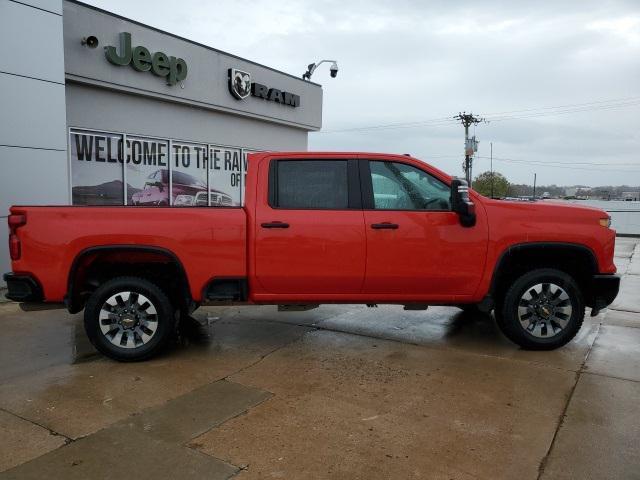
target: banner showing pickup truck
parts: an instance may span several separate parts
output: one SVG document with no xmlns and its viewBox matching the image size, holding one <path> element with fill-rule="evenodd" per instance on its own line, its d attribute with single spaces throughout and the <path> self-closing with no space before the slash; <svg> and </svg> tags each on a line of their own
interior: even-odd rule
<svg viewBox="0 0 640 480">
<path fill-rule="evenodd" d="M 70 166 L 72 181 L 72 205 L 79 205 L 206 206 L 240 206 L 243 200 L 244 178 L 246 174 L 246 156 L 249 150 L 240 148 L 185 142 L 115 133 L 109 133 L 70 129 Z"/>
</svg>

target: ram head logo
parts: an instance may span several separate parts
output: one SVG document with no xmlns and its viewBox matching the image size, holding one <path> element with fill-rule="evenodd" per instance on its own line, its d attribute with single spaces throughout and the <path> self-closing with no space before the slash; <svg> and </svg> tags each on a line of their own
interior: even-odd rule
<svg viewBox="0 0 640 480">
<path fill-rule="evenodd" d="M 232 95 L 238 99 L 243 99 L 249 96 L 251 92 L 251 74 L 237 69 L 233 69 L 229 69 L 229 88 Z"/>
</svg>

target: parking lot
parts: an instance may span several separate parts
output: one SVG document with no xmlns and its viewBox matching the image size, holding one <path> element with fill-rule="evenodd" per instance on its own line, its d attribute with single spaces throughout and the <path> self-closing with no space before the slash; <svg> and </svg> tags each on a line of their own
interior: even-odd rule
<svg viewBox="0 0 640 480">
<path fill-rule="evenodd" d="M 552 352 L 523 352 L 500 334 L 491 317 L 467 315 L 455 308 L 433 307 L 426 311 L 405 311 L 399 306 L 378 307 L 329 305 L 307 312 L 278 312 L 275 306 L 202 308 L 195 313 L 197 323 L 185 332 L 178 345 L 159 358 L 138 364 L 117 363 L 97 355 L 83 334 L 82 317 L 59 310 L 24 313 L 13 303 L 0 304 L 0 478 L 280 478 L 284 479 L 335 478 L 533 479 L 580 478 L 640 478 L 640 239 L 621 238 L 616 245 L 618 272 L 624 275 L 621 293 L 610 309 L 588 318 L 578 336 L 568 346 Z"/>
</svg>

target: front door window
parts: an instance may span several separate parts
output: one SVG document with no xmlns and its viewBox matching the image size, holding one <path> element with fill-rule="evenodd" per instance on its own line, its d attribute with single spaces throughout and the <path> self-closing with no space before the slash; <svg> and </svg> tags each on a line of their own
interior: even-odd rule
<svg viewBox="0 0 640 480">
<path fill-rule="evenodd" d="M 380 161 L 371 161 L 370 166 L 374 200 L 374 209 L 379 210 L 442 210 L 446 211 L 451 209 L 450 198 L 450 190 L 447 185 L 427 173 L 412 166 L 400 163 Z"/>
</svg>

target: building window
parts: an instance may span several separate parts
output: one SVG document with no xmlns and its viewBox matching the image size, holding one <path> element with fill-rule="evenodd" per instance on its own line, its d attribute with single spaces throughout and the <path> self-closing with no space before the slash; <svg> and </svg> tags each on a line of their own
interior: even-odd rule
<svg viewBox="0 0 640 480">
<path fill-rule="evenodd" d="M 71 188 L 73 205 L 124 205 L 123 158 L 123 135 L 76 130 L 70 133 Z"/>
<path fill-rule="evenodd" d="M 209 206 L 208 189 L 209 181 L 208 177 L 209 151 L 208 145 L 174 141 L 171 146 L 170 159 L 172 194 L 172 204 L 179 207 L 192 206 Z"/>
<path fill-rule="evenodd" d="M 126 188 L 128 205 L 153 206 L 168 206 L 170 202 L 169 175 L 169 141 L 142 137 L 126 136 Z"/>
<path fill-rule="evenodd" d="M 72 128 L 69 132 L 69 156 L 71 175 L 72 205 L 199 206 L 242 206 L 244 199 L 244 190 L 247 165 L 247 154 L 256 151 L 233 147 L 185 142 L 168 139 L 137 136 L 123 133 L 108 133 Z"/>
<path fill-rule="evenodd" d="M 210 161 L 209 168 L 210 204 L 214 206 L 239 205 L 243 205 L 246 170 L 246 157 L 239 148 L 233 148 L 210 145 L 209 150 L 209 157 Z"/>
</svg>

